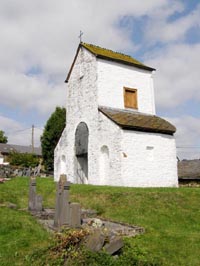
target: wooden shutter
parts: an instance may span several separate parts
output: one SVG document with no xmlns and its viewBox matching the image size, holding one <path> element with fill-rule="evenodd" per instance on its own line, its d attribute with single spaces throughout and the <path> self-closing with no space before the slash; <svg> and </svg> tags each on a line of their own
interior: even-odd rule
<svg viewBox="0 0 200 266">
<path fill-rule="evenodd" d="M 128 108 L 132 108 L 137 109 L 137 89 L 133 89 L 124 87 L 124 106 Z"/>
</svg>

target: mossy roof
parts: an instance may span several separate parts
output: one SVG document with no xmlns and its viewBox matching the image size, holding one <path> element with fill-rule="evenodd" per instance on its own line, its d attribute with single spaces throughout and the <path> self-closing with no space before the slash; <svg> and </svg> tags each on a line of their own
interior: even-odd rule
<svg viewBox="0 0 200 266">
<path fill-rule="evenodd" d="M 164 119 L 154 115 L 151 115 L 128 110 L 111 108 L 99 106 L 99 111 L 100 111 L 106 116 L 119 126 L 124 129 L 129 129 L 138 131 L 149 132 L 160 133 L 172 135 L 176 132 L 176 128 L 170 123 Z"/>
<path fill-rule="evenodd" d="M 92 53 L 97 57 L 104 59 L 115 61 L 125 64 L 132 65 L 136 67 L 151 71 L 155 70 L 155 69 L 145 65 L 139 61 L 128 55 L 110 50 L 108 49 L 102 48 L 98 46 L 91 44 L 85 43 L 81 43 L 80 45 L 85 48 Z"/>
<path fill-rule="evenodd" d="M 75 57 L 67 76 L 65 82 L 68 82 L 69 79 L 74 65 L 79 52 L 80 48 L 83 47 L 89 51 L 98 58 L 104 59 L 105 60 L 114 61 L 119 63 L 128 65 L 136 67 L 142 69 L 150 71 L 154 71 L 155 69 L 145 65 L 132 57 L 124 54 L 100 47 L 95 45 L 81 42 L 78 47 Z"/>
</svg>

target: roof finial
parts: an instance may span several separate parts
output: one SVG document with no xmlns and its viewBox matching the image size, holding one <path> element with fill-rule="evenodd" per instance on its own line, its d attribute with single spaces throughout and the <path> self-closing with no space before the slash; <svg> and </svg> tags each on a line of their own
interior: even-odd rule
<svg viewBox="0 0 200 266">
<path fill-rule="evenodd" d="M 82 41 L 82 37 L 83 33 L 80 29 L 80 35 L 78 36 L 80 40 L 80 44 Z"/>
</svg>

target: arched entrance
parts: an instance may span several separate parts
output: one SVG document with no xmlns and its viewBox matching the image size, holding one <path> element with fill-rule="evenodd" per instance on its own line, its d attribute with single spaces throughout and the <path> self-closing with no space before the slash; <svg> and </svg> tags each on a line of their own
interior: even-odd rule
<svg viewBox="0 0 200 266">
<path fill-rule="evenodd" d="M 89 132 L 86 123 L 82 122 L 77 126 L 75 134 L 75 168 L 76 182 L 82 184 L 87 184 L 88 182 L 88 140 Z"/>
</svg>

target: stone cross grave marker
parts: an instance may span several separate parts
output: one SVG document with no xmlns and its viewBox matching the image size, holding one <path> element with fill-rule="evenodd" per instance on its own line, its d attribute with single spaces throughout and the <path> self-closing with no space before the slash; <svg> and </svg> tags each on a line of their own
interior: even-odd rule
<svg viewBox="0 0 200 266">
<path fill-rule="evenodd" d="M 56 227 L 60 227 L 64 225 L 72 227 L 80 227 L 81 222 L 81 218 L 80 205 L 77 203 L 70 203 L 69 198 L 70 183 L 67 179 L 66 175 L 61 175 L 60 178 L 59 182 L 57 183 L 56 204 L 55 208 L 54 225 Z"/>
</svg>

